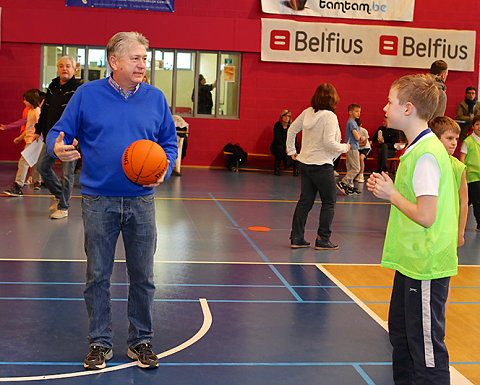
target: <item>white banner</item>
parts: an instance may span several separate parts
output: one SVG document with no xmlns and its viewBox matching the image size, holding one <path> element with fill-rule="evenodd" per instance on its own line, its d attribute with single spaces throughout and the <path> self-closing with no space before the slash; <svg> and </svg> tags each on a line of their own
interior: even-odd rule
<svg viewBox="0 0 480 385">
<path fill-rule="evenodd" d="M 415 68 L 429 68 L 432 62 L 439 59 L 446 61 L 450 70 L 465 71 L 474 71 L 474 63 L 476 39 L 476 31 L 427 29 L 399 27 L 296 22 L 290 20 L 262 19 L 261 60 L 267 61 L 356 65 Z"/>
<path fill-rule="evenodd" d="M 359 19 L 380 20 L 413 21 L 415 0 L 309 0 L 288 0 L 284 1 L 278 0 L 261 0 L 263 12 L 267 13 L 302 16 L 311 16 L 337 18 L 346 18 Z"/>
</svg>

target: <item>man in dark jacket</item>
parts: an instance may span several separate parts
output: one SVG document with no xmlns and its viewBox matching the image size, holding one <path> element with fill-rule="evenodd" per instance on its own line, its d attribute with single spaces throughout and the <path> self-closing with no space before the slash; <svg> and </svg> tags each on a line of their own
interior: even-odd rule
<svg viewBox="0 0 480 385">
<path fill-rule="evenodd" d="M 444 116 L 445 114 L 447 100 L 446 91 L 446 87 L 445 82 L 448 75 L 448 66 L 446 62 L 442 60 L 438 60 L 433 62 L 430 69 L 430 73 L 435 79 L 435 83 L 440 92 L 439 93 L 439 100 L 435 111 L 431 119 L 440 116 Z"/>
<path fill-rule="evenodd" d="M 67 104 L 77 88 L 81 85 L 81 81 L 76 79 L 74 75 L 76 65 L 75 59 L 69 56 L 62 56 L 57 63 L 57 67 L 59 76 L 52 80 L 48 88 L 38 123 L 36 125 L 35 140 L 41 135 L 44 141 L 49 131 L 60 118 Z M 74 181 L 74 173 L 76 161 L 68 162 L 62 162 L 62 178 L 61 183 L 52 168 L 57 160 L 47 154 L 44 147 L 41 153 L 38 162 L 38 168 L 44 182 L 51 194 L 55 196 L 53 204 L 48 209 L 53 212 L 49 215 L 51 219 L 60 219 L 68 216 L 69 200 L 73 189 Z"/>
<path fill-rule="evenodd" d="M 394 145 L 400 141 L 399 131 L 395 129 L 388 127 L 388 120 L 384 117 L 382 125 L 378 129 L 372 138 L 372 144 L 378 147 L 377 168 L 377 172 L 379 173 L 388 171 L 387 162 L 388 158 L 391 158 L 395 156 L 397 151 L 394 146 Z"/>
</svg>

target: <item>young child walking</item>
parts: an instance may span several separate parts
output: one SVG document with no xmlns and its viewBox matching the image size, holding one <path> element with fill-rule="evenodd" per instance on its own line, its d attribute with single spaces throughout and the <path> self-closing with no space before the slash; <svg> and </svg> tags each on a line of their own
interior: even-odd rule
<svg viewBox="0 0 480 385">
<path fill-rule="evenodd" d="M 346 129 L 345 142 L 350 145 L 350 149 L 346 154 L 346 174 L 342 180 L 337 183 L 337 187 L 346 195 L 356 195 L 360 194 L 360 191 L 354 187 L 354 179 L 360 171 L 359 150 L 359 141 L 363 141 L 364 137 L 359 134 L 358 130 L 358 126 L 354 119 L 360 118 L 361 110 L 361 106 L 357 104 L 350 104 L 348 107 L 348 112 L 349 118 L 347 122 Z"/>
<path fill-rule="evenodd" d="M 433 119 L 429 122 L 429 126 L 445 147 L 450 158 L 455 179 L 455 184 L 459 194 L 457 215 L 459 216 L 458 227 L 458 240 L 457 244 L 460 248 L 464 243 L 464 234 L 468 212 L 468 191 L 466 175 L 466 165 L 452 155 L 456 149 L 461 130 L 460 126 L 452 119 L 446 116 L 440 116 Z"/>
<path fill-rule="evenodd" d="M 360 135 L 365 139 L 359 141 L 359 158 L 360 168 L 359 173 L 354 180 L 359 183 L 364 183 L 365 181 L 364 177 L 365 165 L 365 160 L 370 152 L 371 150 L 371 144 L 369 140 L 369 134 L 367 129 L 362 126 L 362 121 L 359 118 L 355 119 L 358 126 L 358 131 Z"/>
<path fill-rule="evenodd" d="M 460 159 L 466 166 L 466 178 L 468 185 L 468 193 L 469 201 L 472 203 L 474 215 L 477 222 L 476 231 L 480 233 L 480 115 L 478 115 L 473 117 L 472 126 L 473 132 L 470 136 L 466 137 L 462 144 L 460 151 Z"/>
<path fill-rule="evenodd" d="M 14 143 L 18 143 L 23 140 L 25 141 L 25 150 L 33 141 L 35 130 L 35 125 L 38 121 L 40 113 L 40 105 L 42 100 L 39 89 L 30 89 L 24 93 L 24 105 L 29 108 L 27 115 L 27 119 L 25 128 L 19 136 L 14 139 Z M 14 184 L 8 189 L 4 190 L 5 194 L 10 196 L 19 197 L 23 196 L 23 192 L 22 188 L 25 182 L 26 176 L 30 167 L 26 160 L 25 160 L 22 155 L 18 162 L 18 167 Z M 35 190 L 40 188 L 41 178 L 36 166 L 36 164 L 32 169 L 32 176 Z"/>
<path fill-rule="evenodd" d="M 449 358 L 445 340 L 445 305 L 451 276 L 456 275 L 458 262 L 457 253 L 458 219 L 454 202 L 458 201 L 458 192 L 456 188 L 450 159 L 443 145 L 428 127 L 427 123 L 438 104 L 439 92 L 433 80 L 424 74 L 404 76 L 392 84 L 384 111 L 391 126 L 404 132 L 409 144 L 400 161 L 394 184 L 392 180 L 385 172 L 372 174 L 367 181 L 367 188 L 377 197 L 392 202 L 386 234 L 381 266 L 396 270 L 389 311 L 389 335 L 392 346 L 393 377 L 396 384 L 419 383 L 441 385 L 450 385 Z"/>
</svg>

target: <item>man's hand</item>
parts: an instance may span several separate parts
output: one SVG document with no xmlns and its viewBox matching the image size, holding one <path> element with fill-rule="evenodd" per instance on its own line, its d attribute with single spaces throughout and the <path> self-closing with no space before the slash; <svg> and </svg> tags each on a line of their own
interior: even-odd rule
<svg viewBox="0 0 480 385">
<path fill-rule="evenodd" d="M 164 182 L 164 179 L 168 169 L 170 162 L 171 161 L 167 160 L 167 168 L 166 166 L 165 171 L 162 175 L 157 181 L 156 183 L 148 185 L 143 185 L 143 187 L 155 187 L 159 185 Z"/>
<path fill-rule="evenodd" d="M 55 142 L 54 152 L 59 159 L 63 162 L 68 162 L 80 159 L 81 156 L 79 152 L 76 150 L 74 145 L 68 145 L 64 144 L 64 132 L 60 132 Z"/>
</svg>

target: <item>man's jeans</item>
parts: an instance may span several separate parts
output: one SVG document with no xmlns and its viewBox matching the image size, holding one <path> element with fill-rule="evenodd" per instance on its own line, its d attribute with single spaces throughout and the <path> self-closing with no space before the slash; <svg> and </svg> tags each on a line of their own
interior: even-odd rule
<svg viewBox="0 0 480 385">
<path fill-rule="evenodd" d="M 155 288 L 153 277 L 153 263 L 156 241 L 155 211 L 153 194 L 139 197 L 115 197 L 84 195 L 82 197 L 82 213 L 84 225 L 85 243 L 85 250 L 87 258 L 86 287 L 84 293 L 89 322 L 89 332 L 88 337 L 90 344 L 112 347 L 112 315 L 110 299 L 110 280 L 114 264 L 114 259 L 116 244 L 121 231 L 123 238 L 129 282 L 128 304 L 129 336 L 127 342 L 129 346 L 134 347 L 140 343 L 149 342 L 153 336 L 152 319 L 152 311 Z"/>
<path fill-rule="evenodd" d="M 68 210 L 69 206 L 69 202 L 74 185 L 74 174 L 76 161 L 68 162 L 62 162 L 62 180 L 60 181 L 52 168 L 57 160 L 46 153 L 46 145 L 44 145 L 39 157 L 38 171 L 42 177 L 43 181 L 50 192 L 58 201 L 58 209 L 63 210 Z"/>
</svg>

